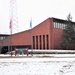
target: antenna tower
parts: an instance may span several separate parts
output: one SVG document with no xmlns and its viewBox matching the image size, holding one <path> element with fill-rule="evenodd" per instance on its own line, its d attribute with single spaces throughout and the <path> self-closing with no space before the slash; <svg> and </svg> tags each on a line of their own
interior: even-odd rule
<svg viewBox="0 0 75 75">
<path fill-rule="evenodd" d="M 10 0 L 10 20 L 12 23 L 11 22 L 12 26 L 12 34 L 19 32 L 18 31 L 18 23 L 17 10 L 17 4 L 16 0 Z"/>
</svg>

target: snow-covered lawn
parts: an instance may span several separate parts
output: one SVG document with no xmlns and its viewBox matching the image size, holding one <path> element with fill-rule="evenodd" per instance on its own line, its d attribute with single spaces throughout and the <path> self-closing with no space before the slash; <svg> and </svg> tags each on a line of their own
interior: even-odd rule
<svg viewBox="0 0 75 75">
<path fill-rule="evenodd" d="M 46 57 L 42 58 L 32 57 L 30 58 L 0 58 L 0 75 L 75 75 L 75 58 L 56 58 L 58 57 L 54 58 L 51 58 L 47 57 L 49 58 Z"/>
</svg>

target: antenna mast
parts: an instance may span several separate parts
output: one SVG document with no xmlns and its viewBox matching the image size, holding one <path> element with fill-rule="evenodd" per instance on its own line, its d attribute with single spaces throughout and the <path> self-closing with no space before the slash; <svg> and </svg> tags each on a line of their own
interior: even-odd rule
<svg viewBox="0 0 75 75">
<path fill-rule="evenodd" d="M 18 23 L 17 10 L 17 4 L 16 0 L 10 0 L 10 20 L 12 23 L 11 22 L 12 26 L 12 34 L 15 33 L 19 32 L 18 31 Z"/>
</svg>

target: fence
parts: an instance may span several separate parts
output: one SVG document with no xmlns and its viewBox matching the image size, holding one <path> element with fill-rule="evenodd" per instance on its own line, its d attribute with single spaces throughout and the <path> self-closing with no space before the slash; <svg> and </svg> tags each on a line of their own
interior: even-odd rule
<svg viewBox="0 0 75 75">
<path fill-rule="evenodd" d="M 32 55 L 37 54 L 41 54 L 39 55 L 44 54 L 75 54 L 75 50 L 31 50 L 27 48 L 25 49 L 16 49 L 16 56 L 18 54 L 23 55 L 21 54 L 29 56 L 27 55 L 32 54 L 34 54 Z"/>
</svg>

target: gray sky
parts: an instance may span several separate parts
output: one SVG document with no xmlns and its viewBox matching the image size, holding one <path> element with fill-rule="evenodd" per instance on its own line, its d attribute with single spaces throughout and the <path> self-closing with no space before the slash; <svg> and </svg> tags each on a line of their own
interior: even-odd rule
<svg viewBox="0 0 75 75">
<path fill-rule="evenodd" d="M 16 0 L 17 2 L 17 10 L 18 24 L 18 31 L 23 31 L 29 29 L 30 29 L 30 24 L 29 26 L 30 22 L 30 18 L 32 17 L 32 27 L 36 26 L 38 24 L 46 19 L 50 17 L 53 17 L 63 19 L 65 20 L 66 19 L 68 14 L 71 13 L 71 14 L 73 18 L 72 20 L 75 21 L 75 1 L 73 0 Z M 10 14 L 9 13 L 10 0 L 0 0 L 0 33 L 10 33 L 9 24 L 10 20 L 9 19 Z"/>
</svg>

